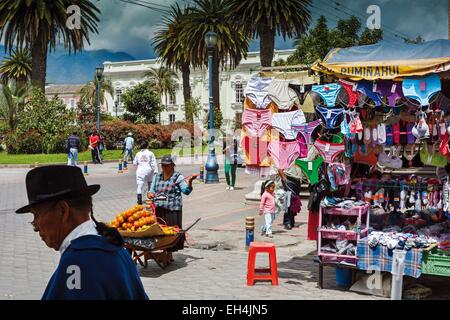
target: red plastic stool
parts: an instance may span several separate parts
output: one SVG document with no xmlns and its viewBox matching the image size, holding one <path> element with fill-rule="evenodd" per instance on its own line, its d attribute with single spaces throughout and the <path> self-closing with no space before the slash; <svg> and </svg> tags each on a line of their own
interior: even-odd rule
<svg viewBox="0 0 450 320">
<path fill-rule="evenodd" d="M 276 251 L 274 243 L 255 242 L 251 242 L 249 249 L 248 265 L 247 280 L 247 285 L 250 286 L 254 285 L 254 280 L 271 280 L 272 285 L 278 285 L 278 275 L 277 268 Z M 255 269 L 255 262 L 257 253 L 269 253 L 270 269 Z"/>
</svg>

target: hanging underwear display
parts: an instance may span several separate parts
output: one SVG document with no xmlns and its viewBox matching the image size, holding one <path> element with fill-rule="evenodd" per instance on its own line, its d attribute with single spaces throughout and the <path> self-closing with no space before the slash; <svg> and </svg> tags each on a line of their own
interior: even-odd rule
<svg viewBox="0 0 450 320">
<path fill-rule="evenodd" d="M 322 164 L 323 164 L 324 160 L 321 156 L 316 159 L 311 161 L 300 159 L 295 160 L 295 164 L 299 166 L 304 173 L 308 178 L 310 182 L 311 185 L 317 184 L 319 181 L 319 169 Z"/>
<path fill-rule="evenodd" d="M 342 80 L 339 80 L 339 84 L 344 88 L 347 93 L 348 97 L 348 104 L 347 102 L 348 107 L 353 108 L 358 100 L 359 95 L 357 91 L 356 92 L 357 84 L 349 81 L 344 80 L 340 79 Z"/>
<path fill-rule="evenodd" d="M 264 135 L 271 127 L 272 117 L 272 112 L 268 109 L 264 110 L 250 109 L 244 109 L 242 116 L 242 123 L 243 127 L 247 132 L 250 136 L 260 137 Z"/>
<path fill-rule="evenodd" d="M 307 144 L 313 144 L 314 142 L 312 139 L 312 135 L 315 130 L 321 126 L 322 122 L 323 121 L 319 119 L 308 123 L 292 125 L 292 129 L 298 131 L 298 134 L 302 135 L 304 139 Z"/>
<path fill-rule="evenodd" d="M 404 97 L 402 88 L 402 84 L 400 82 L 396 82 L 384 80 L 381 80 L 376 83 L 376 91 L 382 96 L 386 97 L 388 101 L 388 106 L 393 107 L 397 106 L 396 105 L 398 100 Z"/>
<path fill-rule="evenodd" d="M 331 83 L 333 84 L 319 85 L 313 85 L 312 88 L 312 92 L 317 93 L 325 102 L 328 108 L 333 108 L 336 104 L 336 100 L 340 90 L 341 90 L 342 86 L 341 85 L 336 83 Z"/>
<path fill-rule="evenodd" d="M 440 79 L 438 75 L 435 74 L 430 76 L 418 79 L 405 79 L 403 82 L 403 93 L 405 97 L 412 99 L 420 103 L 421 106 L 428 106 L 430 103 L 430 99 L 436 94 L 441 91 L 441 83 Z"/>
<path fill-rule="evenodd" d="M 339 154 L 345 151 L 345 144 L 343 143 L 332 143 L 323 141 L 319 139 L 315 141 L 314 145 L 320 154 L 324 159 L 325 164 L 326 163 L 330 163 L 334 162 L 334 161 Z"/>
<path fill-rule="evenodd" d="M 304 106 L 303 105 L 305 101 L 306 97 L 311 91 L 313 85 L 311 84 L 303 85 L 290 83 L 289 86 L 296 94 L 298 98 L 300 105 Z"/>
<path fill-rule="evenodd" d="M 270 141 L 266 135 L 265 139 L 258 137 L 254 137 L 248 136 L 243 133 L 243 136 L 241 142 L 241 146 L 243 150 L 245 165 L 270 166 L 270 159 L 268 156 L 268 148 Z"/>
<path fill-rule="evenodd" d="M 342 120 L 342 116 L 344 111 L 344 108 L 328 108 L 320 106 L 316 106 L 316 111 L 323 121 L 325 125 L 326 129 L 335 129 L 340 126 L 340 121 Z"/>
<path fill-rule="evenodd" d="M 269 145 L 268 151 L 277 169 L 285 169 L 289 168 L 292 163 L 300 156 L 300 147 L 297 141 L 287 142 L 275 141 L 271 141 Z"/>
<path fill-rule="evenodd" d="M 305 139 L 304 136 L 299 134 L 296 139 L 296 140 L 298 144 L 300 149 L 300 153 L 299 158 L 306 158 L 308 155 L 308 144 Z"/>
<path fill-rule="evenodd" d="M 303 111 L 299 110 L 294 111 L 281 113 L 276 113 L 272 115 L 272 127 L 278 131 L 283 135 L 286 140 L 292 140 L 296 139 L 297 134 L 296 130 L 292 129 L 292 126 L 299 125 L 305 123 L 306 121 Z"/>
<path fill-rule="evenodd" d="M 357 86 L 357 90 L 373 101 L 375 104 L 375 106 L 381 106 L 383 103 L 381 99 L 381 97 L 378 93 L 373 91 L 373 83 L 365 80 L 360 80 L 362 81 L 359 81 Z"/>
<path fill-rule="evenodd" d="M 294 90 L 289 87 L 290 80 L 282 80 L 274 79 L 271 83 L 268 88 L 268 97 L 274 102 L 275 102 L 280 110 L 287 110 L 291 109 L 297 99 L 297 95 Z"/>
<path fill-rule="evenodd" d="M 274 78 L 262 78 L 257 76 L 253 76 L 249 81 L 244 92 L 244 95 L 249 98 L 258 109 L 265 109 L 271 101 L 268 95 L 268 90 L 269 86 L 273 79 Z"/>
<path fill-rule="evenodd" d="M 442 155 L 443 154 L 437 153 L 435 151 L 434 145 L 431 145 L 432 152 L 429 151 L 429 147 L 427 143 L 425 142 L 422 147 L 420 151 L 420 159 L 424 164 L 425 165 L 429 166 L 442 167 L 446 167 L 448 163 L 447 158 Z"/>
<path fill-rule="evenodd" d="M 356 153 L 353 160 L 355 163 L 359 163 L 367 165 L 372 166 L 376 165 L 378 161 L 378 157 L 377 156 L 373 150 L 369 150 L 368 146 L 362 145 L 364 146 L 360 146 L 359 150 Z"/>
</svg>

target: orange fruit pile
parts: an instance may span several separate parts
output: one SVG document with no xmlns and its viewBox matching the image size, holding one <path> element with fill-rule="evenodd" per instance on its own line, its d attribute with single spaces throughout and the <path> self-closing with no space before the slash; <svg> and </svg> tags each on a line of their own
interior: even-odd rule
<svg viewBox="0 0 450 320">
<path fill-rule="evenodd" d="M 153 212 L 145 210 L 144 206 L 140 205 L 136 205 L 131 208 L 117 215 L 115 219 L 110 222 L 111 226 L 124 231 L 142 231 L 146 229 L 156 222 L 156 217 Z"/>
<path fill-rule="evenodd" d="M 177 234 L 180 230 L 177 226 L 162 226 L 162 227 L 164 234 L 169 235 L 173 235 Z"/>
</svg>

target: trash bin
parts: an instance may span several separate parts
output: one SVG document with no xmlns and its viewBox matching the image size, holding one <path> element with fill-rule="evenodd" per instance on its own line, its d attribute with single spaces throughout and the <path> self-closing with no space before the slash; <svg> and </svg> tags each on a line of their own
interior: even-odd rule
<svg viewBox="0 0 450 320">
<path fill-rule="evenodd" d="M 336 283 L 338 287 L 348 288 L 349 287 L 352 285 L 352 272 L 353 270 L 348 268 L 344 268 L 336 267 Z"/>
</svg>

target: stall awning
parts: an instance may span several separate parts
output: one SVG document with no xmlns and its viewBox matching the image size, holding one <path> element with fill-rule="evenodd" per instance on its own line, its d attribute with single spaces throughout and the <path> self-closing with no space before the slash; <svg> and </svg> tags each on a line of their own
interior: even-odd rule
<svg viewBox="0 0 450 320">
<path fill-rule="evenodd" d="M 439 73 L 450 70 L 450 40 L 441 39 L 427 42 L 420 44 L 406 44 L 402 43 L 396 44 L 383 42 L 373 45 L 360 46 L 348 48 L 339 48 L 331 50 L 327 55 L 323 61 L 316 62 L 312 67 L 313 70 L 342 78 L 348 78 L 354 80 L 361 80 L 394 79 L 413 76 L 421 76 L 433 73 Z"/>
</svg>

